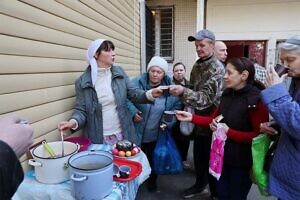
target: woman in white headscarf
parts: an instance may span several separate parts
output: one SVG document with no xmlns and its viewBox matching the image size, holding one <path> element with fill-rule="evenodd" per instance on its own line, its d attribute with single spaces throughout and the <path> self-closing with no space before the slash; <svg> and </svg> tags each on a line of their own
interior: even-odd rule
<svg viewBox="0 0 300 200">
<path fill-rule="evenodd" d="M 121 67 L 114 65 L 115 53 L 114 51 L 115 47 L 113 43 L 107 40 L 97 39 L 90 44 L 87 51 L 87 60 L 89 65 L 83 74 L 77 79 L 75 84 L 76 92 L 76 103 L 74 112 L 68 121 L 63 121 L 58 124 L 58 128 L 60 131 L 69 129 L 76 131 L 83 128 L 84 135 L 91 139 L 92 143 L 96 143 L 115 144 L 118 140 L 126 139 L 135 143 L 137 142 L 137 136 L 130 116 L 129 116 L 126 104 L 126 99 L 139 103 L 149 103 L 162 94 L 162 90 L 158 88 L 146 91 L 137 88 L 131 83 L 127 75 Z"/>
</svg>

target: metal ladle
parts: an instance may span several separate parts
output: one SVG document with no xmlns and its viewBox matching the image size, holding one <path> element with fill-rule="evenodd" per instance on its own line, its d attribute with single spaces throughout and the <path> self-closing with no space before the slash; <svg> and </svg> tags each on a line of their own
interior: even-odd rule
<svg viewBox="0 0 300 200">
<path fill-rule="evenodd" d="M 62 147 L 62 158 L 64 155 L 64 139 L 63 135 L 64 135 L 63 131 L 60 132 L 61 137 Z"/>
</svg>

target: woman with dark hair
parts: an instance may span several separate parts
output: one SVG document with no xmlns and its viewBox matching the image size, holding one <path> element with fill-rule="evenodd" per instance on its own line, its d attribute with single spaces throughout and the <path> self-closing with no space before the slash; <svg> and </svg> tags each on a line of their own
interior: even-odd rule
<svg viewBox="0 0 300 200">
<path fill-rule="evenodd" d="M 185 65 L 181 62 L 178 62 L 173 65 L 173 81 L 175 84 L 185 86 L 185 87 L 188 86 L 189 82 L 186 78 L 185 76 L 186 74 L 186 69 Z"/>
<path fill-rule="evenodd" d="M 218 122 L 216 121 L 216 117 L 222 114 L 224 118 L 220 123 L 224 128 L 227 136 L 224 149 L 224 162 L 221 177 L 216 183 L 217 189 L 217 197 L 221 200 L 225 199 L 246 200 L 249 191 L 251 187 L 252 183 L 249 177 L 249 173 L 252 166 L 251 143 L 253 138 L 259 134 L 259 127 L 260 123 L 268 120 L 268 112 L 260 98 L 260 89 L 256 86 L 255 77 L 255 71 L 253 63 L 247 58 L 234 58 L 228 61 L 226 68 L 226 72 L 224 76 L 224 83 L 226 88 L 222 95 L 220 104 L 212 115 L 208 117 L 195 115 L 184 111 L 176 111 L 176 117 L 181 121 L 190 121 L 198 125 L 210 127 L 214 131 L 216 130 Z"/>
<path fill-rule="evenodd" d="M 68 121 L 59 122 L 58 129 L 61 131 L 71 129 L 75 131 L 82 129 L 84 129 L 84 135 L 91 139 L 92 143 L 98 143 L 114 144 L 118 141 L 124 139 L 129 140 L 135 144 L 138 140 L 134 127 L 129 115 L 126 104 L 127 98 L 134 102 L 141 103 L 149 103 L 153 101 L 155 97 L 162 95 L 163 91 L 159 88 L 154 88 L 150 90 L 146 91 L 139 89 L 132 84 L 124 71 L 120 66 L 114 65 L 115 55 L 115 45 L 110 41 L 101 39 L 97 39 L 89 45 L 86 56 L 89 65 L 83 74 L 77 79 L 75 84 L 76 94 L 76 103 L 74 112 Z"/>
<path fill-rule="evenodd" d="M 183 162 L 183 166 L 186 168 L 188 168 L 190 167 L 188 162 L 187 161 L 187 156 L 190 143 L 190 136 L 186 136 L 181 133 L 180 128 L 180 123 L 178 120 L 173 127 L 172 130 L 172 135 L 179 151 Z M 173 82 L 177 85 L 181 85 L 185 87 L 189 87 L 189 82 L 186 78 L 186 67 L 182 62 L 178 62 L 173 65 Z M 185 109 L 184 108 L 184 105 L 183 104 L 181 110 Z"/>
</svg>

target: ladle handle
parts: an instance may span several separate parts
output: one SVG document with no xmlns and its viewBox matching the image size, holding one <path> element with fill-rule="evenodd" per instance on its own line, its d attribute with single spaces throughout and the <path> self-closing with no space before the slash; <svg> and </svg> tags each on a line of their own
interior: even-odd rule
<svg viewBox="0 0 300 200">
<path fill-rule="evenodd" d="M 64 156 L 64 134 L 62 130 L 60 133 L 61 137 L 62 147 L 62 156 Z"/>
<path fill-rule="evenodd" d="M 46 141 L 43 141 L 42 143 L 44 147 L 50 155 L 52 157 L 56 157 L 56 155 L 52 148 L 48 145 Z"/>
</svg>

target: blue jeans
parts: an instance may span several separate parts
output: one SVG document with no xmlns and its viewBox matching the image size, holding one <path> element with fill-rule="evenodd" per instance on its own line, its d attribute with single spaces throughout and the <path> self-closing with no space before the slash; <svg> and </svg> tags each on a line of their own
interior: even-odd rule
<svg viewBox="0 0 300 200">
<path fill-rule="evenodd" d="M 217 191 L 217 195 L 219 200 L 246 200 L 251 187 L 252 183 L 249 176 L 249 169 L 247 169 L 236 167 L 228 166 L 224 164 L 222 171 L 222 174 L 219 180 L 216 184 Z"/>
</svg>

